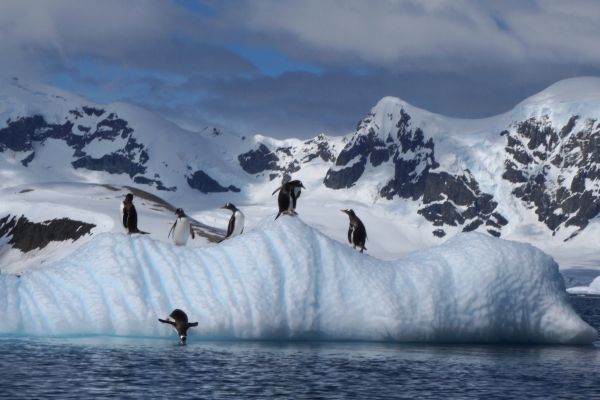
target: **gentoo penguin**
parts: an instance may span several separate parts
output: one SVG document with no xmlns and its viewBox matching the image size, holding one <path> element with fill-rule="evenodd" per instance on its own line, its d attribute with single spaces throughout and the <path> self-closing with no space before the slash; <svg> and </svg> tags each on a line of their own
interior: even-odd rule
<svg viewBox="0 0 600 400">
<path fill-rule="evenodd" d="M 179 309 L 176 309 L 171 312 L 170 316 L 174 321 L 169 320 L 168 318 L 164 320 L 159 318 L 158 320 L 163 323 L 169 324 L 174 326 L 179 336 L 181 345 L 185 345 L 187 337 L 187 331 L 190 327 L 194 327 L 198 325 L 198 322 L 189 323 L 187 314 L 183 311 Z"/>
<path fill-rule="evenodd" d="M 275 218 L 276 219 L 283 213 L 295 215 L 297 214 L 295 210 L 296 206 L 297 200 L 300 196 L 301 192 L 301 188 L 305 188 L 300 180 L 293 180 L 282 184 L 282 185 L 273 192 L 273 196 L 279 190 L 278 201 L 279 211 Z"/>
<path fill-rule="evenodd" d="M 178 208 L 175 212 L 177 218 L 174 223 L 169 232 L 168 237 L 170 237 L 173 233 L 173 240 L 175 245 L 180 246 L 185 246 L 187 242 L 190 235 L 194 240 L 195 235 L 189 220 L 182 209 Z"/>
<path fill-rule="evenodd" d="M 231 210 L 232 214 L 229 220 L 227 232 L 226 239 L 232 237 L 239 235 L 243 233 L 245 218 L 244 214 L 234 205 L 229 202 L 220 208 Z"/>
<path fill-rule="evenodd" d="M 133 204 L 133 193 L 128 193 L 125 198 L 121 205 L 121 209 L 123 226 L 128 230 L 128 234 L 137 233 L 144 234 L 148 234 L 148 232 L 140 231 L 137 226 L 137 213 L 134 205 Z"/>
<path fill-rule="evenodd" d="M 341 211 L 347 214 L 350 220 L 349 224 L 348 235 L 348 240 L 353 246 L 353 248 L 359 247 L 361 253 L 366 249 L 365 244 L 367 237 L 367 235 L 365 227 L 361 220 L 356 216 L 355 212 L 351 209 L 341 210 Z"/>
</svg>

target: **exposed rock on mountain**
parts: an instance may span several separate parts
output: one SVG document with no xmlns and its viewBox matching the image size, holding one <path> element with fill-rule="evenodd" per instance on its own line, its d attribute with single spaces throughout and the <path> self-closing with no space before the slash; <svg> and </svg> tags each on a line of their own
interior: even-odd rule
<svg viewBox="0 0 600 400">
<path fill-rule="evenodd" d="M 539 220 L 543 222 L 555 233 L 562 225 L 585 228 L 590 220 L 600 213 L 600 126 L 595 119 L 583 119 L 574 114 L 564 126 L 554 126 L 548 114 L 538 118 L 532 117 L 525 121 L 518 122 L 502 133 L 506 138 L 506 150 L 507 156 L 503 178 L 515 184 L 513 194 L 534 210 Z"/>
<path fill-rule="evenodd" d="M 463 226 L 462 231 L 472 231 L 484 225 L 490 234 L 500 236 L 500 228 L 508 223 L 507 219 L 495 211 L 498 204 L 490 194 L 482 192 L 476 179 L 470 171 L 466 170 L 458 174 L 444 171 L 436 161 L 434 140 L 426 135 L 421 128 L 412 126 L 411 117 L 399 103 L 392 99 L 385 99 L 359 123 L 358 128 L 337 158 L 335 167 L 330 168 L 325 177 L 324 184 L 331 189 L 339 189 L 352 187 L 359 181 L 367 169 L 374 170 L 381 168 L 392 173 L 384 176 L 385 181 L 381 182 L 379 195 L 392 201 L 395 196 L 420 202 L 419 213 L 436 226 Z M 437 237 L 445 236 L 445 232 L 441 227 L 431 232 Z"/>
<path fill-rule="evenodd" d="M 35 223 L 30 221 L 23 215 L 19 217 L 9 215 L 0 219 L 0 238 L 9 237 L 8 244 L 15 248 L 25 252 L 35 249 L 40 249 L 45 247 L 51 242 L 70 240 L 78 240 L 81 236 L 89 234 L 96 225 L 65 218 L 56 219 Z"/>
</svg>

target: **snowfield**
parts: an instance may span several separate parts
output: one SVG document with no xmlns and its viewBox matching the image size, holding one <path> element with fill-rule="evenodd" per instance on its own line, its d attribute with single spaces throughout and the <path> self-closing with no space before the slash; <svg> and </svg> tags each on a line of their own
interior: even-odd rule
<svg viewBox="0 0 600 400">
<path fill-rule="evenodd" d="M 157 321 L 176 308 L 182 308 L 199 326 L 190 330 L 191 340 L 214 338 L 241 339 L 309 339 L 440 342 L 520 342 L 585 344 L 594 341 L 598 333 L 578 317 L 570 305 L 558 267 L 551 257 L 530 245 L 493 238 L 479 233 L 460 234 L 440 246 L 417 251 L 395 261 L 383 261 L 358 252 L 327 237 L 298 218 L 285 216 L 275 221 L 264 219 L 251 232 L 219 244 L 200 248 L 178 247 L 146 236 L 104 233 L 95 236 L 68 257 L 18 277 L 10 274 L 0 274 L 0 334 L 53 336 L 82 335 L 170 336 L 174 331 Z"/>
</svg>

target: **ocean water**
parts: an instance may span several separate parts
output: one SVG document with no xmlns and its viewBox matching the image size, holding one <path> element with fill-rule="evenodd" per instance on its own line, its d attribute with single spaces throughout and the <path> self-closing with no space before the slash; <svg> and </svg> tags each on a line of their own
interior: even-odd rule
<svg viewBox="0 0 600 400">
<path fill-rule="evenodd" d="M 600 399 L 600 341 L 588 346 L 492 345 L 433 345 L 386 343 L 328 342 L 291 342 L 199 341 L 190 335 L 187 346 L 178 346 L 175 333 L 171 340 L 161 339 L 107 337 L 70 337 L 64 338 L 0 337 L 0 398 L 12 399 L 29 398 L 96 398 L 229 398 L 236 399 L 259 398 L 291 398 L 295 399 L 340 398 L 382 399 L 395 398 L 474 398 L 494 397 L 520 399 L 531 398 Z M 600 297 L 572 297 L 571 301 L 580 315 L 596 328 L 600 328 Z"/>
</svg>

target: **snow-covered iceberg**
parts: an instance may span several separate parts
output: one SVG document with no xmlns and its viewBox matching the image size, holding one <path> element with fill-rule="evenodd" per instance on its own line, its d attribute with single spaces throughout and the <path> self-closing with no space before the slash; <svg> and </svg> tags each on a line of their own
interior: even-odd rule
<svg viewBox="0 0 600 400">
<path fill-rule="evenodd" d="M 598 276 L 587 286 L 577 286 L 567 289 L 568 292 L 572 294 L 589 295 L 600 295 L 600 276 Z"/>
<path fill-rule="evenodd" d="M 166 316 L 174 307 L 185 310 L 192 321 L 199 321 L 199 326 L 190 330 L 192 336 L 208 338 L 373 340 L 395 341 L 588 343 L 596 339 L 596 331 L 579 318 L 570 305 L 558 267 L 552 258 L 530 245 L 506 241 L 475 233 L 459 235 L 441 246 L 414 253 L 397 261 L 385 262 L 360 253 L 323 235 L 297 218 L 283 217 L 276 221 L 264 222 L 247 234 L 212 247 L 202 248 L 180 248 L 142 236 L 102 234 L 80 248 L 71 256 L 44 269 L 18 276 L 0 275 L 0 333 L 38 335 L 112 335 L 165 336 L 173 333 L 168 326 L 158 323 L 157 318 Z"/>
</svg>

